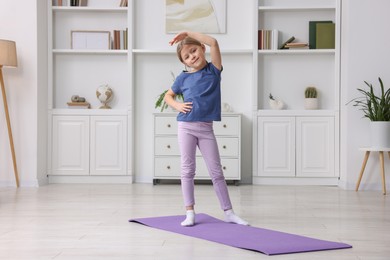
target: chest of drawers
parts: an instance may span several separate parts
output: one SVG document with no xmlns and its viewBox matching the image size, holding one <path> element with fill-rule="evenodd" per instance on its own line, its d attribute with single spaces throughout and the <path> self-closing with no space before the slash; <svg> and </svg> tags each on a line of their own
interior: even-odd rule
<svg viewBox="0 0 390 260">
<path fill-rule="evenodd" d="M 176 113 L 155 113 L 154 116 L 154 167 L 153 184 L 158 183 L 160 179 L 180 179 L 180 152 L 177 137 L 177 128 Z M 224 174 L 226 180 L 233 180 L 236 184 L 241 178 L 241 161 L 240 157 L 241 149 L 241 114 L 233 113 L 227 113 L 222 115 L 222 119 L 218 122 L 214 122 L 214 132 L 217 139 L 221 160 L 222 167 Z M 200 180 L 210 180 L 209 174 L 205 163 L 199 150 L 197 150 L 196 161 L 196 175 L 195 179 Z"/>
</svg>

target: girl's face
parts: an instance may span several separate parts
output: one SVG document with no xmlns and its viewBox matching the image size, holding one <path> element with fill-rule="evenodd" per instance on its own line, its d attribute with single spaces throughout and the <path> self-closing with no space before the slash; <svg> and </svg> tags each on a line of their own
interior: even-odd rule
<svg viewBox="0 0 390 260">
<path fill-rule="evenodd" d="M 188 45 L 184 45 L 181 52 L 181 56 L 184 64 L 192 69 L 192 72 L 197 71 L 203 68 L 206 64 L 207 63 L 205 57 L 205 48 L 203 45 L 201 46 L 190 44 Z"/>
</svg>

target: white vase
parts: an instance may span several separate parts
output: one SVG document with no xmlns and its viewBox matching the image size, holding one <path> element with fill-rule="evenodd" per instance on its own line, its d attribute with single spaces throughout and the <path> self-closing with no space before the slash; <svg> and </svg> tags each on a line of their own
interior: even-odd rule
<svg viewBox="0 0 390 260">
<path fill-rule="evenodd" d="M 308 110 L 310 110 L 317 109 L 318 107 L 318 99 L 316 98 L 305 98 L 304 108 Z"/>
<path fill-rule="evenodd" d="M 390 148 L 390 121 L 371 121 L 370 127 L 371 133 L 371 146 L 374 148 Z"/>
</svg>

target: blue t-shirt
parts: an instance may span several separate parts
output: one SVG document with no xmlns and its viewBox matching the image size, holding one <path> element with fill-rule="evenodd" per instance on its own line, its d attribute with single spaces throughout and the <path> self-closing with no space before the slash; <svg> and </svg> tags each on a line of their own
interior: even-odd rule
<svg viewBox="0 0 390 260">
<path fill-rule="evenodd" d="M 200 122 L 221 121 L 221 93 L 220 89 L 221 75 L 221 71 L 216 68 L 210 61 L 205 67 L 198 71 L 191 73 L 183 71 L 176 79 L 171 88 L 175 94 L 183 94 L 184 98 L 184 102 L 192 102 L 192 110 L 187 113 L 179 113 L 177 117 L 177 121 L 193 122 L 202 121 Z"/>
</svg>

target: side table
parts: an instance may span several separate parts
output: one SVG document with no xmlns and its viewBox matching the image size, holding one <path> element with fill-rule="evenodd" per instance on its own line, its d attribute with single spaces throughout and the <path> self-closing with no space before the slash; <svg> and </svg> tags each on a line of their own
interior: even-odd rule
<svg viewBox="0 0 390 260">
<path fill-rule="evenodd" d="M 365 148 L 361 148 L 358 150 L 365 151 L 364 161 L 363 162 L 358 181 L 356 185 L 356 189 L 354 190 L 358 191 L 361 180 L 367 163 L 369 156 L 371 152 L 379 152 L 380 166 L 381 173 L 382 177 L 382 190 L 384 195 L 386 195 L 386 187 L 385 178 L 384 159 L 384 152 L 387 152 L 390 160 L 390 148 L 372 148 L 369 147 Z"/>
</svg>

